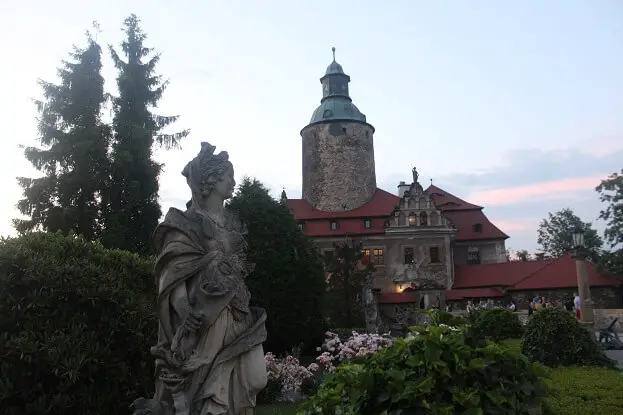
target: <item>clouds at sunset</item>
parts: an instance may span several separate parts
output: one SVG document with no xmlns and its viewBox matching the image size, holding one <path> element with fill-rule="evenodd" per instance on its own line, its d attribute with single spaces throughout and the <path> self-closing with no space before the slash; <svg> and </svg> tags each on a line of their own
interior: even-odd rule
<svg viewBox="0 0 623 415">
<path fill-rule="evenodd" d="M 485 206 L 505 205 L 523 202 L 531 198 L 536 198 L 540 200 L 547 199 L 559 199 L 563 200 L 572 198 L 579 191 L 590 190 L 595 188 L 603 178 L 603 176 L 570 178 L 543 182 L 522 186 L 475 191 L 466 198 L 473 203 Z"/>
</svg>

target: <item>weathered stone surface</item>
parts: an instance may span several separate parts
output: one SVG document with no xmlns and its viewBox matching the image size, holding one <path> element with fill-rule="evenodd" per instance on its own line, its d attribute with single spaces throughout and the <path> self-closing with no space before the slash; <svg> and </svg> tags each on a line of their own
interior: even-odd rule
<svg viewBox="0 0 623 415">
<path fill-rule="evenodd" d="M 354 209 L 363 205 L 371 199 L 376 189 L 376 182 L 374 158 L 373 129 L 367 124 L 351 122 L 334 122 L 307 126 L 302 132 L 303 198 L 318 210 L 335 212 Z"/>
<path fill-rule="evenodd" d="M 150 349 L 156 360 L 156 385 L 154 399 L 139 398 L 134 403 L 135 415 L 150 413 L 164 415 L 232 414 L 237 415 L 250 413 L 255 405 L 256 396 L 267 384 L 267 376 L 262 345 L 267 335 L 265 327 L 266 314 L 263 309 L 250 306 L 250 294 L 243 279 L 253 270 L 253 265 L 247 262 L 245 252 L 246 228 L 234 215 L 224 209 L 224 201 L 232 196 L 235 187 L 234 170 L 225 151 L 214 155 L 214 147 L 203 142 L 201 152 L 182 171 L 193 194 L 185 212 L 172 207 L 154 233 L 154 242 L 160 254 L 155 267 L 158 284 L 158 303 L 159 321 L 158 344 Z"/>
</svg>

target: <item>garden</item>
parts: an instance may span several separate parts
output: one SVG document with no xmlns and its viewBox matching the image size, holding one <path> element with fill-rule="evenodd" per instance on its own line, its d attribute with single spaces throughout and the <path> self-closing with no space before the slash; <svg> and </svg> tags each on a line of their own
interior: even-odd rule
<svg viewBox="0 0 623 415">
<path fill-rule="evenodd" d="M 272 256 L 257 257 L 257 267 L 267 275 L 256 292 L 263 299 L 271 317 L 265 360 L 270 383 L 258 397 L 257 414 L 333 413 L 350 414 L 547 414 L 598 413 L 604 415 L 623 413 L 623 398 L 620 393 L 623 376 L 571 314 L 557 309 L 538 310 L 523 327 L 514 313 L 503 309 L 480 310 L 464 318 L 437 311 L 428 312 L 428 326 L 412 327 L 409 334 L 400 338 L 354 330 L 324 330 L 321 319 L 312 318 L 302 299 L 308 293 L 297 290 L 290 303 L 276 301 L 288 287 L 285 276 L 270 283 L 269 261 L 281 260 L 277 252 Z M 152 259 L 123 251 L 111 250 L 78 237 L 39 233 L 0 241 L 0 413 L 9 415 L 32 414 L 86 414 L 129 413 L 128 407 L 136 397 L 153 395 L 153 359 L 148 349 L 156 343 Z M 321 328 L 319 341 L 312 332 Z M 301 245 L 299 261 L 305 247 Z"/>
<path fill-rule="evenodd" d="M 270 384 L 260 398 L 257 414 L 333 413 L 350 414 L 544 414 L 597 413 L 606 415 L 623 413 L 623 397 L 620 393 L 623 375 L 603 353 L 587 331 L 569 314 L 562 310 L 546 309 L 536 312 L 524 328 L 514 313 L 504 309 L 478 311 L 464 320 L 439 311 L 430 312 L 430 326 L 412 327 L 407 337 L 393 339 L 388 336 L 354 332 L 344 339 L 329 330 L 314 362 L 303 365 L 297 356 L 289 355 L 279 358 L 269 353 L 266 358 Z"/>
</svg>

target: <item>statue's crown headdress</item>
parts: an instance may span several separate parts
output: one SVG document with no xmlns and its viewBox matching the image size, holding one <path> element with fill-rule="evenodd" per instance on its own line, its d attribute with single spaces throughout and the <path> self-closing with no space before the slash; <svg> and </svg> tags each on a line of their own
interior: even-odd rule
<svg viewBox="0 0 623 415">
<path fill-rule="evenodd" d="M 194 193 L 207 186 L 209 188 L 213 186 L 220 177 L 231 165 L 229 161 L 229 156 L 226 151 L 222 151 L 215 155 L 214 152 L 216 147 L 211 145 L 207 142 L 202 142 L 200 151 L 197 156 L 188 163 L 181 173 L 188 179 L 186 180 Z"/>
</svg>

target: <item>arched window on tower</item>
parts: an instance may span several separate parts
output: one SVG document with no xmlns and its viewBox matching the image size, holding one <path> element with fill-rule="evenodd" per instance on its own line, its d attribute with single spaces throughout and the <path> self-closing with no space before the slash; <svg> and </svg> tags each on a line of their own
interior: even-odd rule
<svg viewBox="0 0 623 415">
<path fill-rule="evenodd" d="M 420 226 L 428 226 L 428 216 L 426 212 L 421 212 L 420 215 Z"/>
</svg>

